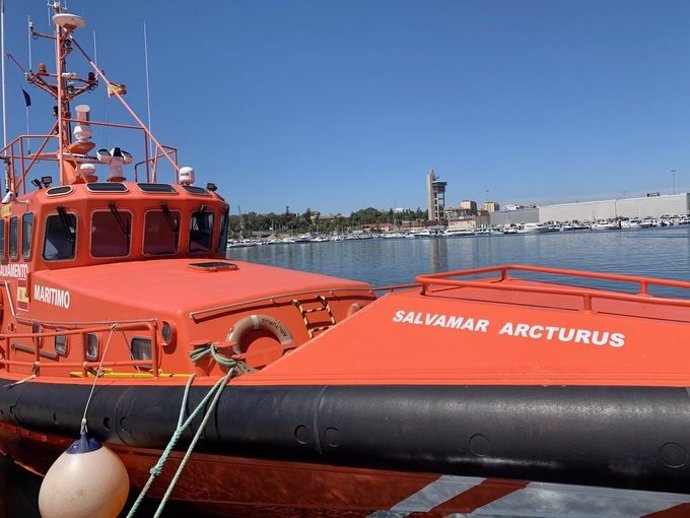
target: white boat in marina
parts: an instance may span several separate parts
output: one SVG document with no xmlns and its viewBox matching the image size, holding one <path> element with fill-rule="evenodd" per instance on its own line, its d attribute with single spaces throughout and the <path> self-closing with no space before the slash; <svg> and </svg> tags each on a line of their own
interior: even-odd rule
<svg viewBox="0 0 690 518">
<path fill-rule="evenodd" d="M 599 220 L 590 226 L 592 230 L 618 230 L 620 227 L 618 221 L 604 220 Z"/>
<path fill-rule="evenodd" d="M 447 229 L 441 235 L 444 237 L 467 237 L 476 235 L 476 232 L 474 230 L 466 229 L 455 229 L 451 230 Z"/>
<path fill-rule="evenodd" d="M 561 224 L 559 231 L 564 231 L 588 230 L 591 230 L 591 225 L 583 223 L 579 221 L 571 221 Z"/>
<path fill-rule="evenodd" d="M 410 237 L 410 235 L 405 233 L 399 232 L 386 232 L 380 236 L 384 239 L 402 239 Z"/>
<path fill-rule="evenodd" d="M 640 222 L 640 227 L 643 228 L 650 228 L 659 226 L 659 225 L 658 221 L 652 218 L 646 218 Z"/>
<path fill-rule="evenodd" d="M 528 222 L 530 223 L 525 223 L 518 227 L 518 234 L 527 233 L 541 233 L 548 232 L 549 228 L 545 225 L 538 223 Z"/>
<path fill-rule="evenodd" d="M 642 221 L 637 218 L 634 218 L 630 219 L 624 219 L 620 221 L 620 228 L 628 230 L 641 228 L 641 222 Z"/>
<path fill-rule="evenodd" d="M 227 248 L 242 248 L 258 246 L 260 242 L 255 240 L 249 239 L 244 239 L 242 240 L 228 240 L 227 244 Z"/>
<path fill-rule="evenodd" d="M 548 227 L 544 225 L 539 223 L 529 222 L 530 223 L 512 224 L 508 227 L 504 228 L 503 233 L 506 234 L 519 234 L 540 233 L 544 233 L 549 231 Z"/>
</svg>

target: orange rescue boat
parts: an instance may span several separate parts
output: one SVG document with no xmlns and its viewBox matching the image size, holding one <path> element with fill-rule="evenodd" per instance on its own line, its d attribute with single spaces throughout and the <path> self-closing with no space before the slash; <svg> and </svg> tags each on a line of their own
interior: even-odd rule
<svg viewBox="0 0 690 518">
<path fill-rule="evenodd" d="M 0 241 L 0 450 L 26 468 L 42 475 L 81 431 L 105 443 L 125 463 L 133 494 L 145 487 L 151 469 L 175 435 L 179 439 L 169 454 L 171 466 L 185 466 L 171 496 L 204 514 L 235 516 L 445 516 L 449 514 L 543 516 L 598 515 L 614 509 L 626 516 L 683 516 L 690 513 L 690 412 L 688 350 L 690 299 L 653 295 L 657 289 L 690 290 L 690 283 L 511 265 L 417 277 L 415 285 L 384 289 L 381 298 L 365 283 L 229 260 L 226 256 L 228 205 L 212 185 L 194 186 L 193 170 L 177 165 L 175 149 L 161 145 L 143 124 L 111 127 L 139 131 L 143 137 L 142 158 L 119 147 L 92 152 L 91 131 L 90 108 L 80 104 L 73 119 L 69 105 L 78 95 L 105 83 L 126 107 L 122 93 L 85 54 L 73 35 L 86 22 L 54 5 L 55 35 L 34 35 L 56 41 L 57 69 L 26 73 L 28 81 L 57 98 L 56 123 L 47 135 L 20 136 L 0 152 L 6 170 Z M 66 72 L 66 57 L 77 50 L 93 68 L 85 80 Z M 173 469 L 164 468 L 148 493 L 160 499 L 172 481 Z M 607 290 L 578 286 L 571 280 L 616 282 L 627 289 Z M 47 175 L 29 181 L 39 164 L 55 166 L 60 184 Z M 158 181 L 167 166 L 172 181 Z M 27 152 L 33 141 L 41 142 L 35 153 Z"/>
</svg>

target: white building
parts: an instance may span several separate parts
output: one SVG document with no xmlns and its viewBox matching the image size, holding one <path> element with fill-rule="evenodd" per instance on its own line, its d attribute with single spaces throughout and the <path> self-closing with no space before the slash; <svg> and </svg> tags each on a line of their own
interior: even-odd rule
<svg viewBox="0 0 690 518">
<path fill-rule="evenodd" d="M 539 222 L 558 221 L 594 221 L 602 219 L 629 218 L 639 218 L 643 219 L 647 217 L 656 218 L 666 215 L 684 215 L 690 213 L 690 195 L 686 193 L 671 195 L 665 195 L 580 202 L 551 205 L 539 207 Z"/>
</svg>

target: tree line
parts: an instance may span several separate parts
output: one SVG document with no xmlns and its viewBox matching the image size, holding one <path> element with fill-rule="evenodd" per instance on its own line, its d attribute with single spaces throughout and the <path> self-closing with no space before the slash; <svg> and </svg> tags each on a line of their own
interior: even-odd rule
<svg viewBox="0 0 690 518">
<path fill-rule="evenodd" d="M 352 212 L 349 216 L 340 215 L 323 217 L 320 213 L 308 209 L 302 214 L 287 212 L 279 214 L 274 213 L 262 214 L 251 212 L 240 215 L 231 215 L 229 219 L 229 227 L 231 235 L 247 237 L 257 234 L 284 233 L 290 234 L 319 233 L 326 234 L 350 232 L 361 229 L 363 225 L 382 224 L 390 224 L 394 226 L 403 226 L 404 222 L 421 224 L 427 221 L 427 212 L 419 207 L 415 210 L 407 209 L 400 211 L 391 210 L 383 211 L 371 207 Z"/>
</svg>

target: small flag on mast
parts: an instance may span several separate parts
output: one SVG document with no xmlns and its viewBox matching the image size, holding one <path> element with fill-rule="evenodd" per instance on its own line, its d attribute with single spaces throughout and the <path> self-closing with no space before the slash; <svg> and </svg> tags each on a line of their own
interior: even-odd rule
<svg viewBox="0 0 690 518">
<path fill-rule="evenodd" d="M 125 84 L 112 83 L 112 82 L 108 84 L 107 91 L 109 97 L 113 97 L 116 93 L 120 95 L 123 95 L 127 93 Z"/>
<path fill-rule="evenodd" d="M 25 104 L 27 108 L 31 106 L 31 98 L 28 92 L 27 92 L 23 89 L 21 89 L 24 96 Z"/>
</svg>

